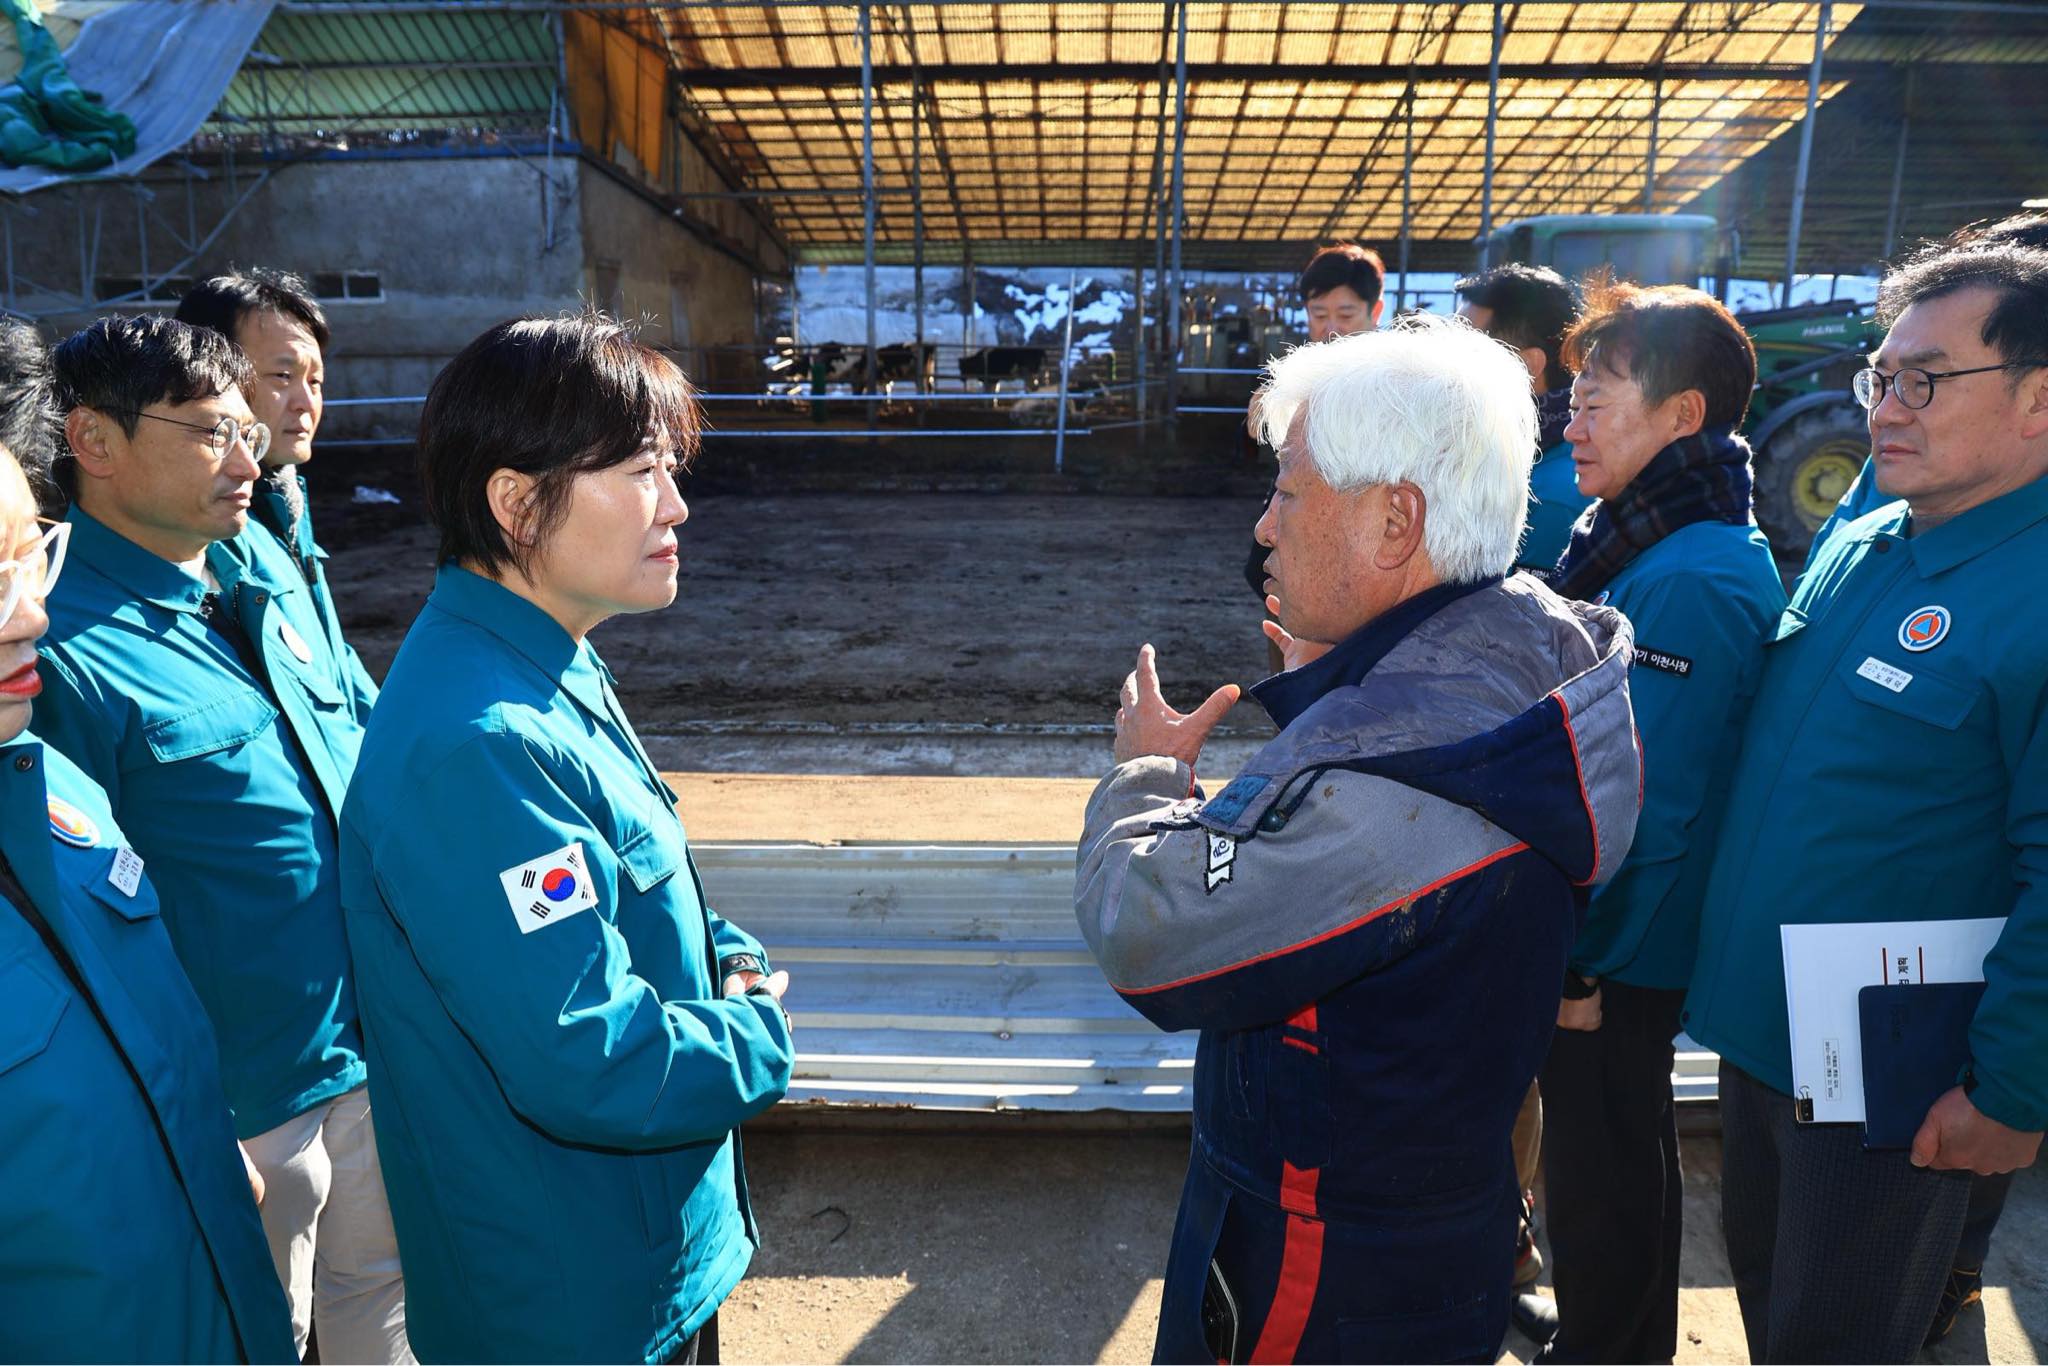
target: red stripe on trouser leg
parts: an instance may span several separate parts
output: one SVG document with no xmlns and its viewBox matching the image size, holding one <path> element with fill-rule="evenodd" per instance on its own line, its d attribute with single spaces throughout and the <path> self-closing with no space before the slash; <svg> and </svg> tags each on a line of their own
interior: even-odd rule
<svg viewBox="0 0 2048 1366">
<path fill-rule="evenodd" d="M 1289 1211 L 1278 1288 L 1250 1360 L 1255 1363 L 1292 1363 L 1299 1346 L 1319 1284 L 1324 1240 L 1324 1224 L 1315 1216 L 1318 1169 L 1301 1170 L 1283 1162 L 1281 1205 Z"/>
</svg>

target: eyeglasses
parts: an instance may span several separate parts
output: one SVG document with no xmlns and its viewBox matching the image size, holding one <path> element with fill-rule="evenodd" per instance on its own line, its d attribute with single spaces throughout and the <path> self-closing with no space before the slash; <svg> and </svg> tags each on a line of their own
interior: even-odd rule
<svg viewBox="0 0 2048 1366">
<path fill-rule="evenodd" d="M 2048 365 L 2048 360 L 2016 360 L 1993 365 L 1941 372 L 1930 372 L 1923 369 L 1909 368 L 1887 375 L 1873 368 L 1864 368 L 1853 375 L 1852 390 L 1858 402 L 1867 410 L 1874 410 L 1881 404 L 1888 388 L 1907 409 L 1924 409 L 1931 402 L 1937 381 L 1968 375 L 2014 369 L 2024 369 Z"/>
<path fill-rule="evenodd" d="M 226 416 L 210 426 L 133 410 L 116 410 L 127 416 L 158 421 L 210 434 L 210 452 L 216 460 L 225 459 L 231 444 L 238 439 L 247 447 L 253 459 L 260 464 L 271 445 L 271 432 L 265 423 L 255 422 L 242 426 Z"/>
<path fill-rule="evenodd" d="M 4 627 L 25 596 L 40 602 L 45 599 L 57 582 L 66 557 L 71 524 L 38 518 L 36 523 L 47 528 L 31 551 L 17 559 L 0 563 L 0 627 Z"/>
</svg>

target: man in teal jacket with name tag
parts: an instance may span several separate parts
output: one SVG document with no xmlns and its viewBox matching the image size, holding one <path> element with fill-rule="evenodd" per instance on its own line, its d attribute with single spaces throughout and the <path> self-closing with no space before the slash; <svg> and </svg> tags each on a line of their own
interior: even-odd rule
<svg viewBox="0 0 2048 1366">
<path fill-rule="evenodd" d="M 2048 252 L 2006 248 L 1925 256 L 1886 279 L 1880 305 L 1891 330 L 1855 386 L 1869 412 L 1880 487 L 1901 500 L 1841 528 L 1816 555 L 1776 633 L 1744 738 L 1703 910 L 1701 946 L 1683 1021 L 1689 1033 L 1723 1056 L 1724 1226 L 1753 1361 L 1909 1361 L 1919 1351 L 1958 1242 L 1973 1173 L 1992 1174 L 2032 1164 L 2048 1118 L 2048 608 L 2039 583 L 2048 534 Z M 1987 987 L 1969 1034 L 1971 1062 L 1928 1113 L 1909 1153 L 1863 1150 L 1857 1127 L 1796 1124 L 1780 930 L 1784 924 L 2003 917 L 2008 924 L 1983 965 Z"/>
<path fill-rule="evenodd" d="M 214 1025 L 234 1128 L 267 1184 L 263 1223 L 303 1353 L 317 1309 L 323 1357 L 348 1362 L 408 1361 L 398 1258 L 369 1116 L 361 1036 L 339 895 L 337 821 L 362 739 L 340 663 L 328 648 L 303 580 L 273 538 L 240 538 L 269 430 L 254 420 L 243 390 L 251 375 L 246 357 L 220 334 L 162 318 L 104 319 L 61 345 L 53 357 L 66 400 L 72 511 L 68 569 L 51 597 L 36 729 L 100 783 L 161 894 L 168 933 Z"/>
</svg>

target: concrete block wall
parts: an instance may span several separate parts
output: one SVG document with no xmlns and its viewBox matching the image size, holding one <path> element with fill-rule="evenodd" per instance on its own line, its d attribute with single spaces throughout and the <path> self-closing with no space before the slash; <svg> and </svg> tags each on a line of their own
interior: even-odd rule
<svg viewBox="0 0 2048 1366">
<path fill-rule="evenodd" d="M 755 339 L 753 270 L 686 229 L 655 197 L 581 158 L 560 154 L 553 159 L 514 156 L 324 159 L 279 166 L 182 274 L 196 279 L 232 266 L 271 265 L 300 273 L 375 272 L 383 287 L 378 299 L 323 300 L 333 331 L 327 360 L 329 399 L 422 396 L 441 366 L 483 329 L 512 316 L 568 310 L 599 299 L 601 275 L 628 316 L 647 316 L 647 340 L 658 345 L 752 347 Z M 15 308 L 35 318 L 54 341 L 110 311 L 170 310 L 172 303 L 78 309 L 81 276 L 136 275 L 144 254 L 131 183 L 68 186 L 31 197 L 32 214 L 13 214 Z M 405 438 L 417 425 L 418 405 L 343 406 L 331 407 L 321 435 L 328 440 Z M 162 272 L 177 259 L 161 223 L 184 221 L 185 181 L 160 170 L 143 183 L 156 197 L 146 253 L 153 271 Z M 194 189 L 194 216 L 203 235 L 232 199 L 225 177 L 217 176 Z"/>
</svg>

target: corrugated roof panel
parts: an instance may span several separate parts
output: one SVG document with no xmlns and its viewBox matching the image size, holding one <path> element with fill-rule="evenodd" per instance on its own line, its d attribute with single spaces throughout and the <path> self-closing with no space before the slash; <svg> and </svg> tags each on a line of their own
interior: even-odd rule
<svg viewBox="0 0 2048 1366">
<path fill-rule="evenodd" d="M 1385 238 L 1399 229 L 1404 68 L 1415 62 L 1416 221 L 1428 233 L 1476 233 L 1488 107 L 1482 73 L 1493 50 L 1491 5 L 1254 3 L 1201 0 L 1188 8 L 1190 84 L 1184 152 L 1192 233 L 1226 236 L 1277 223 L 1296 233 L 1343 231 Z M 1507 6 L 1496 136 L 1495 215 L 1636 208 L 1648 163 L 1654 110 L 1660 205 L 1711 186 L 1801 118 L 1817 4 L 1574 4 L 1549 1 Z M 931 74 L 927 100 L 938 131 L 920 130 L 929 233 L 1031 235 L 1066 213 L 1084 230 L 1149 222 L 1154 149 L 1161 145 L 1160 88 L 1150 72 L 1172 45 L 1158 5 L 1103 4 L 958 4 L 877 7 L 875 60 L 900 75 L 913 59 Z M 787 6 L 664 10 L 683 87 L 760 190 L 859 184 L 858 42 L 852 7 Z M 888 186 L 908 179 L 910 87 L 900 78 L 885 89 L 875 108 L 878 177 Z M 774 212 L 796 240 L 859 228 L 858 201 L 777 202 Z M 1839 37 L 1863 7 L 1836 5 L 1834 55 L 1864 61 L 1940 47 L 1925 36 Z M 1529 76 L 1543 63 L 1613 68 L 1613 76 Z M 2003 39 L 2006 55 L 2048 58 L 2048 37 Z M 1998 34 L 1979 31 L 1954 38 L 1970 53 L 2000 50 Z M 910 217 L 900 197 L 880 216 L 885 239 Z M 1245 80 L 1246 68 L 1292 67 L 1286 78 Z M 1015 78 L 981 79 L 989 67 L 1016 69 Z M 977 67 L 972 80 L 947 77 L 959 66 Z M 1431 78 L 1442 62 L 1462 70 Z"/>
<path fill-rule="evenodd" d="M 548 116 L 558 66 L 553 36 L 544 13 L 466 13 L 453 6 L 432 12 L 302 13 L 281 11 L 263 28 L 256 45 L 283 65 L 242 70 L 230 86 L 220 108 L 227 115 L 284 132 L 363 130 L 437 129 L 452 126 L 539 128 Z"/>
</svg>

